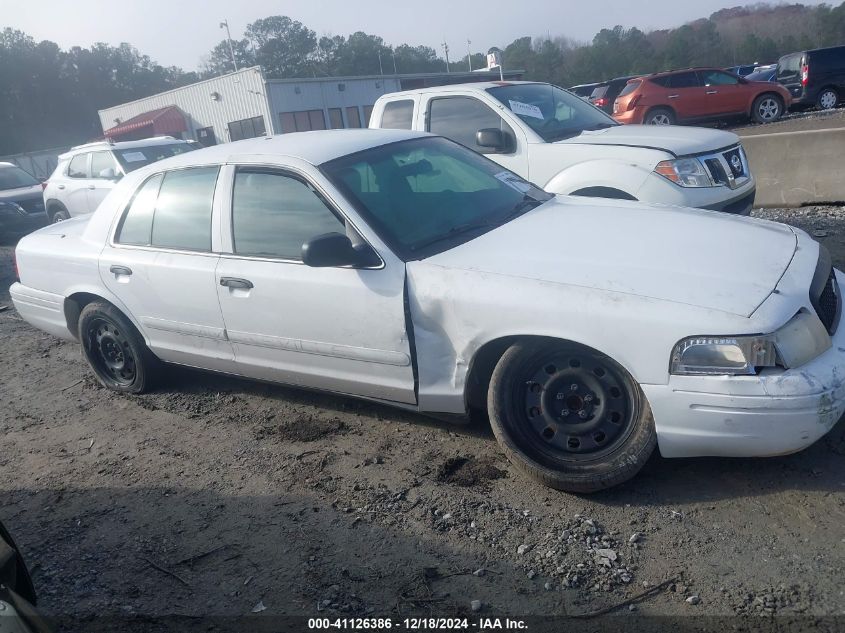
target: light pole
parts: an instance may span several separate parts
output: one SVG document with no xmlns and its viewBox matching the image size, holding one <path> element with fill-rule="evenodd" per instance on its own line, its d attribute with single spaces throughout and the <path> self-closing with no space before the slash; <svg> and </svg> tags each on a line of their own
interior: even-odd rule
<svg viewBox="0 0 845 633">
<path fill-rule="evenodd" d="M 444 41 L 441 45 L 444 51 L 445 54 L 446 68 L 448 74 L 450 72 L 449 59 L 449 48 L 448 44 Z"/>
<path fill-rule="evenodd" d="M 466 40 L 467 44 L 468 58 L 468 63 L 469 71 L 472 72 L 471 53 L 471 41 L 468 39 Z"/>
<path fill-rule="evenodd" d="M 236 72 L 238 71 L 238 67 L 235 56 L 232 43 L 228 22 L 227 20 L 224 20 L 219 23 L 219 28 L 225 28 L 227 35 L 227 41 L 233 65 Z"/>
</svg>

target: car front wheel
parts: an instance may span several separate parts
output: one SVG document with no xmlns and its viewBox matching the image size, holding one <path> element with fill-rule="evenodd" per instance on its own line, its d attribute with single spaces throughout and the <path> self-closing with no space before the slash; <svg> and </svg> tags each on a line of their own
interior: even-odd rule
<svg viewBox="0 0 845 633">
<path fill-rule="evenodd" d="M 82 343 L 83 353 L 100 383 L 106 387 L 115 391 L 135 394 L 144 392 L 151 386 L 159 362 L 146 345 L 143 339 L 134 326 L 119 310 L 107 302 L 95 301 L 85 306 L 80 315 L 78 330 L 79 337 Z"/>
<path fill-rule="evenodd" d="M 656 436 L 651 410 L 638 385 L 625 369 L 608 357 L 588 348 L 547 339 L 517 341 L 503 354 L 492 375 L 488 393 L 488 411 L 493 432 L 511 462 L 531 477 L 553 488 L 576 493 L 588 493 L 614 486 L 631 478 L 642 468 L 656 446 Z"/>
<path fill-rule="evenodd" d="M 70 217 L 69 213 L 65 209 L 60 209 L 53 212 L 52 213 L 50 218 L 52 223 L 58 223 L 69 219 Z"/>
<path fill-rule="evenodd" d="M 783 102 L 777 95 L 765 94 L 757 97 L 752 106 L 752 117 L 756 123 L 769 123 L 777 121 L 782 117 L 784 110 L 784 106 Z"/>
</svg>

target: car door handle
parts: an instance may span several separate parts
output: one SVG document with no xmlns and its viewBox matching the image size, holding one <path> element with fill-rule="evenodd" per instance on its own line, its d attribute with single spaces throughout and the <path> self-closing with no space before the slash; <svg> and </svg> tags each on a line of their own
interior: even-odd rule
<svg viewBox="0 0 845 633">
<path fill-rule="evenodd" d="M 679 98 L 680 95 L 676 94 L 672 95 L 668 95 L 667 99 L 674 99 Z"/>
<path fill-rule="evenodd" d="M 132 271 L 129 267 L 118 265 L 111 265 L 110 268 L 110 272 L 116 275 L 122 275 L 127 276 L 132 275 Z"/>
<path fill-rule="evenodd" d="M 220 286 L 226 286 L 230 288 L 243 289 L 252 289 L 254 286 L 252 282 L 246 279 L 229 277 L 221 277 L 220 282 Z"/>
<path fill-rule="evenodd" d="M 65 189 L 65 185 L 61 184 L 57 185 L 58 189 Z"/>
<path fill-rule="evenodd" d="M 709 95 L 716 94 L 719 92 L 716 90 L 712 90 L 714 91 L 707 91 L 706 94 Z"/>
<path fill-rule="evenodd" d="M 92 190 L 96 189 L 96 186 L 92 184 L 90 185 L 89 185 L 86 187 L 90 190 Z"/>
</svg>

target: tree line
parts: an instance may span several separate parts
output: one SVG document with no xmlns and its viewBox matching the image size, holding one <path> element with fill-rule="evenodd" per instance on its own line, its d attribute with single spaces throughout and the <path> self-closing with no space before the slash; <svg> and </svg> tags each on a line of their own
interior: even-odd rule
<svg viewBox="0 0 845 633">
<path fill-rule="evenodd" d="M 562 36 L 540 38 L 520 37 L 503 48 L 504 68 L 525 70 L 527 79 L 552 82 L 564 86 L 622 76 L 697 65 L 729 66 L 740 63 L 773 62 L 783 53 L 845 43 L 845 1 L 838 6 L 790 4 L 773 6 L 763 3 L 726 9 L 674 29 L 645 32 L 637 28 L 615 27 L 601 30 L 588 44 Z M 20 31 L 5 27 L 0 35 L 0 155 L 80 143 L 101 135 L 97 110 L 233 71 L 229 42 L 223 39 L 206 55 L 199 70 L 190 72 L 174 66 L 164 67 L 125 42 L 115 47 L 100 42 L 88 48 L 76 46 L 64 50 L 48 40 L 39 41 Z M 433 48 L 421 45 L 388 46 L 382 37 L 359 31 L 346 36 L 317 34 L 305 25 L 286 16 L 271 16 L 249 23 L 242 37 L 231 42 L 238 67 L 261 65 L 269 78 L 340 76 L 447 71 L 447 63 Z M 486 56 L 480 52 L 450 59 L 449 68 L 453 71 L 483 67 Z"/>
</svg>

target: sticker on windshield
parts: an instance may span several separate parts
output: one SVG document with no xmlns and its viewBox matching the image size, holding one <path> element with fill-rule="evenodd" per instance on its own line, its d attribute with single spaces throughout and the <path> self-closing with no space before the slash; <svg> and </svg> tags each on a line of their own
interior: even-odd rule
<svg viewBox="0 0 845 633">
<path fill-rule="evenodd" d="M 495 178 L 519 192 L 523 194 L 527 193 L 532 186 L 515 174 L 505 171 L 495 174 Z"/>
<path fill-rule="evenodd" d="M 535 118 L 539 119 L 543 119 L 544 117 L 539 107 L 517 101 L 509 100 L 510 109 L 516 114 Z"/>
<path fill-rule="evenodd" d="M 122 155 L 123 159 L 127 162 L 140 162 L 148 160 L 143 152 L 134 151 L 136 152 L 123 152 Z"/>
</svg>

